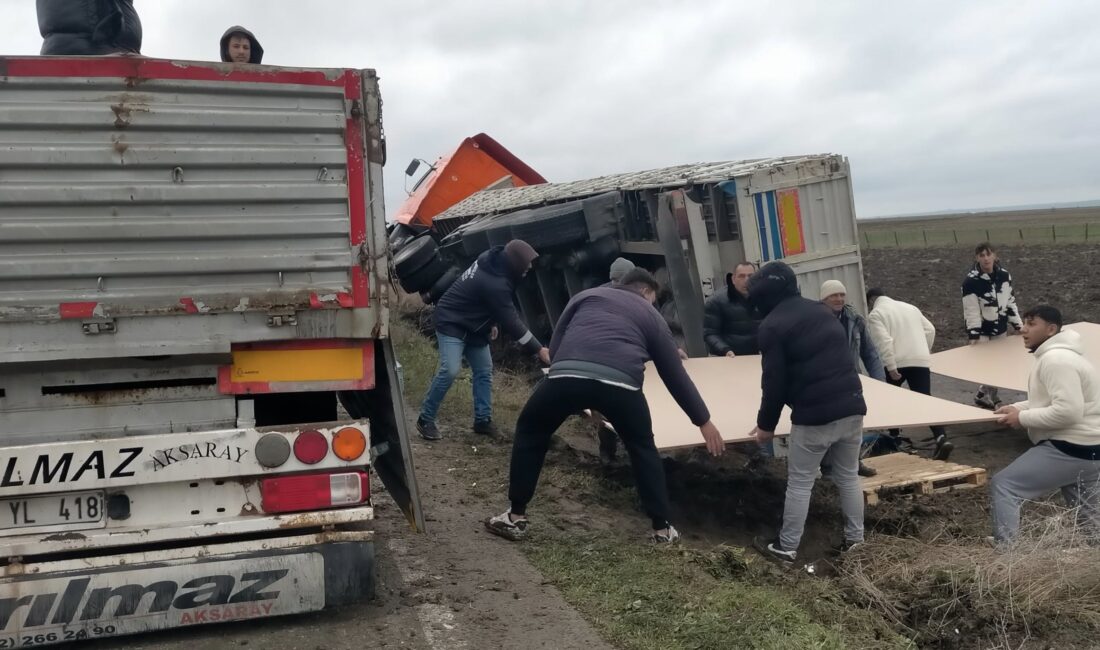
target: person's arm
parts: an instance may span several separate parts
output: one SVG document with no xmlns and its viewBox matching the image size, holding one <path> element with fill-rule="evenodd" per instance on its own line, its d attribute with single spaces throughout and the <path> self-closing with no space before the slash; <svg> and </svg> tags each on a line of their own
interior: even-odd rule
<svg viewBox="0 0 1100 650">
<path fill-rule="evenodd" d="M 1051 399 L 1051 405 L 1042 407 L 1022 409 L 1018 415 L 1022 427 L 1048 430 L 1066 428 L 1079 423 L 1084 416 L 1085 401 L 1080 376 L 1070 368 L 1058 368 L 1054 363 L 1042 363 L 1039 369 L 1039 378 Z"/>
<path fill-rule="evenodd" d="M 731 349 L 722 336 L 722 318 L 721 307 L 713 297 L 705 303 L 703 328 L 704 340 L 710 353 L 717 356 L 724 356 Z"/>
<path fill-rule="evenodd" d="M 968 281 L 964 281 L 962 288 L 962 301 L 964 321 L 967 332 L 968 339 L 971 341 L 976 341 L 980 339 L 982 332 L 982 327 L 981 304 L 979 296 L 973 289 Z"/>
<path fill-rule="evenodd" d="M 872 340 L 879 355 L 886 371 L 896 371 L 897 369 L 893 346 L 893 340 L 889 333 L 881 314 L 874 311 L 872 311 L 868 318 L 868 328 L 870 332 Z"/>
<path fill-rule="evenodd" d="M 542 344 L 533 334 L 522 320 L 513 303 L 511 291 L 506 287 L 492 287 L 484 297 L 495 322 L 526 351 L 533 355 L 538 354 L 542 348 Z"/>
<path fill-rule="evenodd" d="M 646 345 L 648 354 L 653 361 L 658 373 L 669 392 L 694 425 L 701 427 L 710 421 L 710 413 L 696 387 L 684 367 L 670 329 L 655 309 L 646 331 Z"/>
<path fill-rule="evenodd" d="M 935 339 L 936 331 L 934 325 L 920 312 L 922 326 L 929 350 L 930 351 L 932 350 Z"/>
<path fill-rule="evenodd" d="M 787 400 L 787 371 L 784 345 L 771 330 L 763 327 L 758 331 L 758 341 L 761 353 L 762 375 L 761 379 L 762 397 L 757 419 L 757 429 L 767 432 L 774 432 Z"/>
<path fill-rule="evenodd" d="M 855 321 L 860 331 L 860 356 L 869 377 L 881 381 L 886 381 L 885 369 L 876 347 L 867 328 L 866 321 L 862 319 Z"/>
<path fill-rule="evenodd" d="M 1016 302 L 1013 289 L 1011 275 L 1006 271 L 1006 275 L 1005 290 L 1007 294 L 1006 313 L 1009 323 L 1014 329 L 1018 331 L 1022 329 L 1022 319 L 1018 308 Z"/>
</svg>

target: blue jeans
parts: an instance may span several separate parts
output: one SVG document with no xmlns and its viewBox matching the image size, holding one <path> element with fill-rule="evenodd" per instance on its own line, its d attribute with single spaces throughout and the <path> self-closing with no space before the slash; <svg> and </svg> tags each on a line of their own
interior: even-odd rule
<svg viewBox="0 0 1100 650">
<path fill-rule="evenodd" d="M 492 360 L 488 345 L 480 346 L 469 345 L 461 339 L 445 335 L 437 332 L 437 339 L 439 354 L 439 365 L 421 406 L 420 417 L 423 421 L 432 422 L 436 420 L 438 409 L 461 369 L 461 360 L 464 355 L 472 371 L 472 386 L 475 421 L 491 420 Z"/>
</svg>

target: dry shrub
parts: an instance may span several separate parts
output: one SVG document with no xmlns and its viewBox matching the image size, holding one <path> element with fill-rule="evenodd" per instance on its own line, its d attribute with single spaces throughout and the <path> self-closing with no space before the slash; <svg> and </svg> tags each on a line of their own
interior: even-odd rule
<svg viewBox="0 0 1100 650">
<path fill-rule="evenodd" d="M 1100 628 L 1100 549 L 1089 545 L 1076 521 L 1077 511 L 1043 504 L 1046 511 L 1024 530 L 1018 542 L 1006 549 L 997 549 L 982 539 L 939 538 L 931 541 L 881 536 L 846 555 L 838 568 L 851 598 L 883 613 L 900 630 L 922 645 L 971 647 L 979 639 L 988 646 L 1015 647 L 1032 636 L 1075 629 L 1086 639 L 1090 629 Z"/>
</svg>

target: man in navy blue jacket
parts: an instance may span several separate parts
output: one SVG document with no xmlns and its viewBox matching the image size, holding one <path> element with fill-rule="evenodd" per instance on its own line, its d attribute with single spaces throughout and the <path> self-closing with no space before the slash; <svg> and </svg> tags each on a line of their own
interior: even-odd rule
<svg viewBox="0 0 1100 650">
<path fill-rule="evenodd" d="M 655 444 L 649 407 L 642 391 L 645 363 L 651 359 L 669 392 L 700 431 L 710 453 L 720 455 L 725 446 L 698 391 L 685 370 L 668 325 L 653 305 L 659 285 L 648 271 L 637 268 L 625 274 L 620 285 L 590 289 L 574 296 L 566 307 L 555 328 L 550 347 L 552 363 L 547 378 L 539 384 L 522 411 L 517 422 L 510 467 L 509 488 L 510 510 L 486 520 L 488 531 L 514 541 L 527 536 L 526 504 L 532 499 L 552 435 L 569 416 L 589 408 L 602 414 L 610 423 L 628 451 L 641 502 L 652 523 L 654 542 L 663 543 L 675 542 L 680 537 L 669 521 L 669 506 L 663 466 Z"/>
<path fill-rule="evenodd" d="M 438 409 L 461 368 L 461 360 L 464 355 L 471 368 L 474 405 L 474 432 L 493 436 L 498 433 L 491 419 L 492 360 L 488 344 L 497 334 L 498 326 L 532 355 L 537 355 L 545 365 L 549 365 L 549 352 L 534 336 L 520 317 L 515 306 L 514 293 L 516 284 L 530 269 L 538 254 L 530 245 L 521 240 L 513 240 L 504 246 L 497 246 L 482 254 L 445 293 L 436 304 L 434 317 L 439 354 L 439 366 L 421 406 L 416 428 L 426 440 L 438 440 L 442 438 L 436 423 Z"/>
<path fill-rule="evenodd" d="M 772 439 L 784 405 L 790 406 L 792 427 L 789 440 L 788 481 L 782 527 L 778 540 L 770 541 L 757 538 L 755 545 L 767 558 L 793 565 L 807 516 L 810 496 L 822 459 L 828 454 L 832 466 L 831 477 L 840 494 L 845 523 L 845 550 L 863 541 L 863 496 L 857 472 L 862 433 L 862 423 L 866 410 L 861 384 L 844 328 L 826 305 L 801 297 L 794 271 L 783 262 L 771 262 L 754 274 L 749 283 L 750 300 L 766 315 L 757 333 L 762 360 L 762 400 L 753 434 L 759 442 Z"/>
</svg>

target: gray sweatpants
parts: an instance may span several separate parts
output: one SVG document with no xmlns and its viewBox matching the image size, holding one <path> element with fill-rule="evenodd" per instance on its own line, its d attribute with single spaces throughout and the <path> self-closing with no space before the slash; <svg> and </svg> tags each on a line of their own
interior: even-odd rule
<svg viewBox="0 0 1100 650">
<path fill-rule="evenodd" d="M 1076 458 L 1060 451 L 1045 440 L 1027 451 L 993 477 L 990 486 L 994 537 L 999 542 L 1007 543 L 1013 541 L 1019 533 L 1021 504 L 1025 500 L 1039 499 L 1060 488 L 1068 507 L 1080 507 L 1079 514 L 1089 534 L 1094 536 L 1100 533 L 1100 462 Z"/>
<path fill-rule="evenodd" d="M 831 468 L 830 477 L 840 493 L 841 506 L 845 521 L 844 533 L 846 542 L 862 542 L 864 537 L 864 501 L 858 473 L 859 454 L 861 445 L 863 415 L 844 418 L 819 426 L 793 425 L 789 439 L 788 480 L 781 533 L 779 539 L 781 548 L 788 551 L 797 550 L 804 531 L 812 489 L 823 457 L 827 455 Z"/>
</svg>

